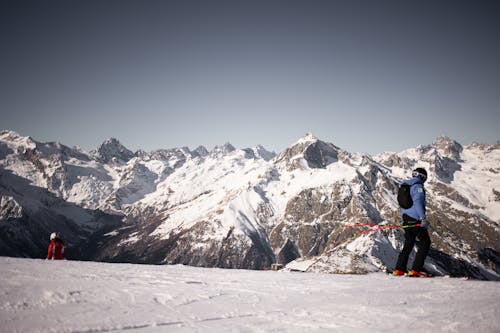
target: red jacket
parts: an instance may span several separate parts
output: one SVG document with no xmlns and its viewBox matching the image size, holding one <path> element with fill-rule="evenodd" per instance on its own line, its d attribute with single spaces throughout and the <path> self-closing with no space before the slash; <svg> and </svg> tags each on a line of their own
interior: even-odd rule
<svg viewBox="0 0 500 333">
<path fill-rule="evenodd" d="M 46 259 L 50 259 L 54 260 L 59 259 L 65 259 L 66 257 L 65 248 L 63 242 L 59 239 L 56 238 L 50 242 L 48 249 L 48 253 Z"/>
</svg>

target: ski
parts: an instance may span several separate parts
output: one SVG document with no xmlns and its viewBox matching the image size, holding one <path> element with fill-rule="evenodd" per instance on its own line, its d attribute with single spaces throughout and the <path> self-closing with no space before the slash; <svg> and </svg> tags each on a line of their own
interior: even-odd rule
<svg viewBox="0 0 500 333">
<path fill-rule="evenodd" d="M 416 276 L 408 275 L 407 271 L 404 275 L 393 275 L 393 271 L 389 270 L 385 270 L 385 273 L 396 278 L 404 277 L 407 278 L 416 278 L 414 279 L 423 278 L 429 278 L 450 279 L 461 279 L 465 281 L 472 279 L 468 276 L 461 276 L 441 275 L 436 275 L 429 273 L 425 273 L 425 275 Z"/>
</svg>

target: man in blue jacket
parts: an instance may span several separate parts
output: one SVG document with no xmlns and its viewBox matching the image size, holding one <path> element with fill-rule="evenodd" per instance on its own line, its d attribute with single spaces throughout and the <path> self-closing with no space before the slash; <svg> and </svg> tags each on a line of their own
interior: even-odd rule
<svg viewBox="0 0 500 333">
<path fill-rule="evenodd" d="M 400 254 L 393 274 L 398 276 L 405 274 L 409 256 L 416 242 L 418 248 L 412 268 L 408 273 L 408 276 L 415 277 L 424 277 L 428 275 L 423 270 L 425 260 L 430 248 L 431 241 L 427 230 L 428 224 L 426 220 L 426 196 L 424 187 L 424 183 L 427 179 L 427 173 L 425 169 L 421 168 L 416 168 L 412 173 L 412 178 L 403 182 L 403 184 L 410 185 L 410 194 L 414 205 L 407 209 L 401 209 L 403 223 L 405 235 L 405 241 L 404 246 Z"/>
</svg>

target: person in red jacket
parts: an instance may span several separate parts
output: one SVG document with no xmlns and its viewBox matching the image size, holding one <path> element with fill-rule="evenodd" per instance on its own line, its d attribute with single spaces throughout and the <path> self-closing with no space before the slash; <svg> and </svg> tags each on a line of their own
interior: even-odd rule
<svg viewBox="0 0 500 333">
<path fill-rule="evenodd" d="M 50 243 L 48 249 L 48 253 L 46 258 L 47 260 L 51 260 L 66 259 L 65 247 L 63 241 L 58 237 L 57 233 L 53 232 L 50 236 Z"/>
</svg>

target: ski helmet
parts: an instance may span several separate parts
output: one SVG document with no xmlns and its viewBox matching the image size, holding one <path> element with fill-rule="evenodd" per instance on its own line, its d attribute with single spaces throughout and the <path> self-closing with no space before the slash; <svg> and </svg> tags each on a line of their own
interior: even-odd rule
<svg viewBox="0 0 500 333">
<path fill-rule="evenodd" d="M 417 177 L 423 182 L 425 182 L 427 178 L 427 172 L 424 168 L 420 168 L 420 167 L 413 170 L 412 175 L 413 177 Z"/>
<path fill-rule="evenodd" d="M 50 240 L 53 240 L 58 237 L 58 236 L 56 232 L 52 232 L 54 233 L 51 233 L 50 238 Z"/>
</svg>

